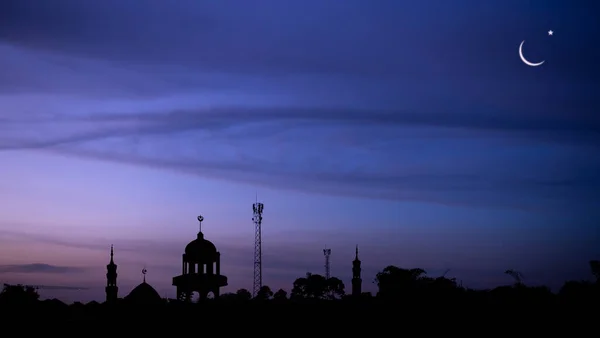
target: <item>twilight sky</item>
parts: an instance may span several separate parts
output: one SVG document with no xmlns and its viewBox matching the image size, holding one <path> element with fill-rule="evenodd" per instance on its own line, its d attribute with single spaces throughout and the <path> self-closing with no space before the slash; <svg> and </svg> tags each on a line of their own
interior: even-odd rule
<svg viewBox="0 0 600 338">
<path fill-rule="evenodd" d="M 42 295 L 69 300 L 102 300 L 110 245 L 114 243 L 121 297 L 142 281 L 140 270 L 146 265 L 148 281 L 164 296 L 175 296 L 170 277 L 180 273 L 182 248 L 197 235 L 196 215 L 205 215 L 204 233 L 222 252 L 222 272 L 229 277 L 228 291 L 252 287 L 253 229 L 251 209 L 256 193 L 265 205 L 263 229 L 264 284 L 289 289 L 294 279 L 308 272 L 323 273 L 323 247 L 332 248 L 332 275 L 342 278 L 349 290 L 354 245 L 360 245 L 365 290 L 376 291 L 371 279 L 386 265 L 424 268 L 434 277 L 451 268 L 449 275 L 476 289 L 513 282 L 502 272 L 509 268 L 523 272 L 525 283 L 558 286 L 566 279 L 589 279 L 587 260 L 599 258 L 600 148 L 600 23 L 596 20 L 600 5 L 593 1 L 457 0 L 453 1 L 339 0 L 170 1 L 150 0 L 57 1 L 7 0 L 0 2 L 0 226 L 0 282 L 86 287 L 81 291 L 42 291 Z M 518 58 L 518 47 L 523 39 L 525 55 L 532 61 L 547 60 L 541 67 L 528 67 Z"/>
</svg>

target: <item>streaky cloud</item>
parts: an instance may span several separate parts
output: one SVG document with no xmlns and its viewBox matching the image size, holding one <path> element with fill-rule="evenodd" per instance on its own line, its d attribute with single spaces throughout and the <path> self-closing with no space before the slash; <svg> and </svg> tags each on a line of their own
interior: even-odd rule
<svg viewBox="0 0 600 338">
<path fill-rule="evenodd" d="M 598 200 L 598 180 L 592 173 L 600 170 L 600 162 L 591 155 L 600 150 L 600 119 L 591 113 L 595 100 L 585 95 L 575 102 L 558 98 L 542 106 L 532 98 L 525 104 L 505 97 L 478 95 L 484 99 L 455 95 L 441 87 L 413 89 L 408 78 L 398 82 L 365 78 L 333 78 L 322 75 L 294 80 L 273 76 L 253 78 L 235 71 L 215 74 L 201 67 L 192 67 L 187 77 L 181 77 L 186 68 L 172 66 L 175 75 L 168 76 L 168 64 L 144 73 L 139 66 L 88 58 L 80 55 L 0 44 L 0 59 L 9 61 L 1 66 L 20 88 L 17 96 L 8 81 L 0 98 L 0 151 L 41 150 L 58 154 L 165 169 L 201 176 L 318 193 L 404 201 L 409 200 L 451 205 L 493 206 L 533 210 L 561 208 L 569 199 L 587 207 Z"/>
<path fill-rule="evenodd" d="M 61 266 L 57 266 L 48 264 L 40 263 L 33 263 L 31 264 L 3 265 L 0 265 L 0 273 L 39 273 L 58 274 L 62 274 L 79 273 L 85 271 L 85 269 L 79 267 Z"/>
<path fill-rule="evenodd" d="M 410 113 L 336 108 L 258 107 L 221 107 L 212 109 L 182 110 L 161 113 L 97 114 L 66 116 L 54 122 L 49 119 L 29 120 L 14 118 L 0 127 L 6 132 L 0 140 L 0 150 L 39 149 L 60 154 L 167 169 L 196 175 L 319 193 L 399 200 L 416 200 L 446 204 L 531 208 L 536 209 L 535 205 L 557 206 L 569 199 L 581 199 L 584 206 L 598 197 L 588 191 L 600 184 L 590 173 L 600 166 L 600 162 L 586 158 L 585 154 L 600 147 L 594 126 L 546 121 L 545 125 L 504 117 L 505 123 L 498 123 L 498 118 L 476 122 L 458 114 L 438 120 Z M 510 171 L 493 164 L 500 158 L 511 161 L 511 152 L 539 146 L 557 150 L 552 157 L 526 158 L 511 165 Z M 552 135 L 586 134 L 590 136 L 583 144 L 576 138 L 564 143 L 543 139 Z M 549 163 L 557 163 L 561 157 L 565 160 L 548 170 Z M 522 142 L 515 144 L 514 133 L 522 137 Z M 416 150 L 431 157 L 414 157 Z M 490 146 L 497 152 L 493 157 L 487 152 Z M 439 134 L 433 146 L 431 135 Z M 248 154 L 248 149 L 261 149 Z"/>
</svg>

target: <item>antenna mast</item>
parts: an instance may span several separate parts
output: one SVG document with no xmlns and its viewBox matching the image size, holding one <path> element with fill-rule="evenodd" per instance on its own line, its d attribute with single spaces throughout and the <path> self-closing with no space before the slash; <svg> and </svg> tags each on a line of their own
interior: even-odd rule
<svg viewBox="0 0 600 338">
<path fill-rule="evenodd" d="M 256 201 L 253 205 L 253 220 L 255 227 L 255 241 L 254 264 L 254 273 L 253 294 L 253 298 L 257 295 L 262 286 L 262 245 L 261 230 L 262 216 L 264 207 L 263 203 L 259 203 L 256 199 Z"/>
<path fill-rule="evenodd" d="M 325 258 L 325 277 L 328 281 L 330 278 L 330 261 L 331 249 L 324 249 L 323 251 Z"/>
</svg>

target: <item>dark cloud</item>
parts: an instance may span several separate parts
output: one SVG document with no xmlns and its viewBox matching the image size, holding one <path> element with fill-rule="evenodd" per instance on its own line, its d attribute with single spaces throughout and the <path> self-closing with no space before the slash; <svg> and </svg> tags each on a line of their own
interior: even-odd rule
<svg viewBox="0 0 600 338">
<path fill-rule="evenodd" d="M 84 269 L 78 267 L 58 266 L 40 263 L 34 263 L 32 264 L 6 265 L 0 265 L 0 273 L 41 273 L 58 274 L 62 274 L 79 273 L 84 271 Z"/>
<path fill-rule="evenodd" d="M 52 291 L 56 290 L 77 291 L 86 290 L 90 289 L 88 287 L 78 286 L 74 286 L 54 285 L 31 285 L 34 287 L 38 288 L 38 293 L 41 288 L 41 290 L 45 290 Z"/>
<path fill-rule="evenodd" d="M 1 38 L 12 43 L 128 63 L 174 64 L 239 73 L 309 73 L 349 74 L 390 78 L 407 77 L 417 81 L 419 77 L 446 75 L 457 77 L 467 68 L 484 76 L 493 75 L 497 81 L 509 80 L 507 56 L 515 53 L 519 41 L 533 36 L 532 31 L 545 31 L 549 23 L 546 15 L 530 15 L 547 12 L 547 5 L 539 3 L 524 8 L 518 0 L 475 5 L 471 2 L 445 3 L 441 1 L 430 1 L 426 4 L 407 4 L 384 0 L 376 5 L 362 1 L 339 2 L 310 0 L 283 3 L 275 0 L 261 0 L 251 4 L 244 1 L 201 2 L 184 0 L 176 4 L 159 1 L 106 1 L 91 3 L 66 0 L 50 5 L 43 0 L 33 1 L 7 0 L 0 5 Z M 594 16 L 597 6 L 590 3 L 585 6 L 570 6 L 557 3 L 562 21 L 573 24 L 557 28 L 557 40 L 561 35 L 574 37 L 560 41 L 563 48 L 555 47 L 553 61 L 561 75 L 579 81 L 592 81 L 597 71 L 592 67 L 599 54 L 591 41 L 575 38 L 579 35 L 593 36 L 600 32 Z M 460 63 L 462 67 L 451 67 L 454 62 Z"/>
<path fill-rule="evenodd" d="M 0 93 L 0 150 L 42 149 L 61 154 L 163 168 L 199 175 L 322 193 L 450 204 L 559 208 L 569 201 L 581 205 L 593 205 L 597 200 L 599 163 L 593 155 L 600 149 L 600 102 L 594 90 L 597 79 L 597 48 L 584 38 L 561 39 L 559 34 L 543 52 L 552 56 L 553 67 L 537 73 L 522 69 L 515 52 L 519 41 L 547 28 L 543 16 L 529 16 L 518 1 L 470 6 L 434 1 L 436 8 L 385 1 L 375 5 L 359 1 L 324 1 L 282 2 L 266 0 L 251 4 L 241 1 L 210 2 L 182 1 L 170 5 L 160 1 L 110 1 L 89 3 L 67 0 L 52 5 L 34 0 L 2 2 L 0 14 L 4 27 L 0 36 Z M 596 23 L 588 20 L 592 11 L 574 7 L 561 9 L 564 20 L 578 19 L 590 38 L 599 31 Z M 576 35 L 565 26 L 554 30 Z"/>
<path fill-rule="evenodd" d="M 94 114 L 83 116 L 65 116 L 55 121 L 17 117 L 1 126 L 9 135 L 0 141 L 0 149 L 43 149 L 62 154 L 156 167 L 199 175 L 325 193 L 402 200 L 416 199 L 439 203 L 530 207 L 534 204 L 561 205 L 550 200 L 597 200 L 591 189 L 600 185 L 593 173 L 600 163 L 584 155 L 600 148 L 600 129 L 597 125 L 559 119 L 531 120 L 507 116 L 490 117 L 465 114 L 415 114 L 404 112 L 313 108 L 224 108 L 176 111 L 170 113 L 124 114 Z M 536 142 L 547 148 L 580 147 L 555 152 L 552 157 L 513 162 L 512 149 L 537 148 Z M 414 157 L 413 146 L 421 147 L 420 153 L 439 157 L 442 147 L 463 161 L 447 162 L 441 157 L 438 168 L 435 162 L 423 162 L 420 169 L 406 169 L 402 161 L 424 161 Z M 486 145 L 507 151 L 506 155 L 496 154 L 494 161 L 485 150 Z M 503 157 L 510 165 L 502 169 L 494 163 Z M 436 140 L 438 146 L 430 148 L 419 140 Z M 262 153 L 244 153 L 250 147 L 258 147 Z M 366 155 L 365 162 L 352 160 Z"/>
<path fill-rule="evenodd" d="M 312 124 L 319 124 L 373 126 L 419 126 L 457 128 L 496 131 L 529 132 L 590 133 L 590 137 L 596 137 L 600 142 L 600 120 L 595 122 L 570 119 L 565 116 L 551 116 L 537 117 L 519 113 L 491 114 L 483 109 L 470 108 L 481 112 L 453 111 L 446 108 L 441 111 L 422 111 L 367 109 L 359 109 L 347 107 L 333 108 L 311 107 L 306 108 L 291 106 L 261 107 L 226 106 L 192 110 L 176 110 L 165 112 L 153 112 L 124 114 L 102 113 L 92 114 L 88 113 L 83 116 L 54 116 L 50 118 L 39 118 L 6 115 L 4 128 L 11 128 L 11 122 L 25 124 L 33 128 L 39 125 L 54 123 L 57 127 L 62 124 L 93 123 L 100 128 L 104 125 L 116 124 L 128 134 L 165 133 L 189 129 L 206 129 L 217 130 L 255 123 L 273 123 L 279 127 L 279 123 L 297 124 L 301 127 Z M 97 135 L 91 135 L 88 139 L 112 137 L 109 133 Z M 112 131 L 117 136 L 118 131 Z"/>
<path fill-rule="evenodd" d="M 18 231 L 0 230 L 0 234 L 5 238 L 23 239 L 48 244 L 80 249 L 89 249 L 108 252 L 111 244 L 107 243 L 113 243 L 117 253 L 124 252 L 128 254 L 135 253 L 143 256 L 180 258 L 185 245 L 194 238 L 190 238 L 181 242 L 171 241 L 136 240 L 126 239 L 118 239 L 106 240 L 98 239 L 92 240 L 88 239 L 79 241 L 72 239 L 61 239 L 52 235 Z M 299 268 L 303 269 L 310 264 L 311 259 L 306 260 L 308 250 L 313 250 L 312 246 L 306 247 L 302 244 L 294 245 L 291 240 L 283 243 L 271 244 L 264 251 L 263 255 L 264 259 L 269 261 L 270 268 L 277 270 L 288 270 L 295 271 Z M 250 245 L 240 245 L 239 241 L 226 238 L 217 238 L 213 240 L 223 254 L 223 258 L 230 265 L 237 267 L 247 265 L 247 261 L 252 260 L 254 247 Z M 81 268 L 60 267 L 43 264 L 31 264 L 27 265 L 8 265 L 0 267 L 0 272 L 53 272 L 60 273 L 81 272 Z M 179 267 L 167 266 L 158 263 L 153 265 L 153 269 L 168 270 L 175 273 L 179 271 Z"/>
<path fill-rule="evenodd" d="M 84 4 L 67 0 L 56 6 L 48 6 L 43 3 L 10 1 L 3 7 L 1 18 L 6 28 L 3 36 L 6 40 L 38 47 L 58 49 L 80 54 L 134 62 L 138 61 L 186 64 L 196 66 L 204 66 L 237 72 L 244 71 L 287 71 L 302 72 L 311 71 L 330 72 L 335 70 L 348 71 L 357 66 L 360 58 L 346 52 L 358 44 L 365 52 L 393 38 L 393 33 L 379 27 L 368 36 L 360 31 L 365 25 L 376 23 L 376 15 L 386 11 L 375 8 L 366 11 L 363 5 L 349 2 L 342 6 L 314 1 L 282 4 L 274 1 L 260 1 L 251 5 L 242 1 L 231 1 L 227 4 L 184 1 L 169 5 L 159 1 L 144 2 L 136 1 L 117 2 L 111 1 L 94 4 Z M 364 18 L 361 23 L 355 20 L 360 14 Z M 331 46 L 331 42 L 336 42 L 335 49 Z M 348 36 L 340 36 L 344 31 Z M 388 22 L 393 18 L 388 15 Z"/>
</svg>

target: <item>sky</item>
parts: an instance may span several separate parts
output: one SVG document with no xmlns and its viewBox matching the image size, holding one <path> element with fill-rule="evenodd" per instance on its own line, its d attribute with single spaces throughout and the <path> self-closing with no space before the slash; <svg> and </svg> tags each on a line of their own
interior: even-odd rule
<svg viewBox="0 0 600 338">
<path fill-rule="evenodd" d="M 588 260 L 600 258 L 599 212 L 600 194 L 600 66 L 600 23 L 595 19 L 600 7 L 595 1 L 433 0 L 414 2 L 385 0 L 221 1 L 180 0 L 172 2 L 149 0 L 60 1 L 6 0 L 0 6 L 0 282 L 81 288 L 77 291 L 40 289 L 41 296 L 73 301 L 103 300 L 110 245 L 114 244 L 121 297 L 142 281 L 141 269 L 147 268 L 147 280 L 163 297 L 176 295 L 170 279 L 180 273 L 183 249 L 198 233 L 197 215 L 204 215 L 203 232 L 221 251 L 223 273 L 230 279 L 225 292 L 252 288 L 254 237 L 251 206 L 257 199 L 265 204 L 263 224 L 263 281 L 274 289 L 290 289 L 294 280 L 308 272 L 324 274 L 323 248 L 331 248 L 331 274 L 343 280 L 350 291 L 351 262 L 358 244 L 363 267 L 363 289 L 374 292 L 373 277 L 387 265 L 425 269 L 433 278 L 445 272 L 472 288 L 489 288 L 513 282 L 504 270 L 520 270 L 527 284 L 559 287 L 566 279 L 590 279 Z M 519 59 L 518 47 L 524 39 L 523 54 L 532 62 L 546 61 L 540 67 L 529 67 Z"/>
</svg>

